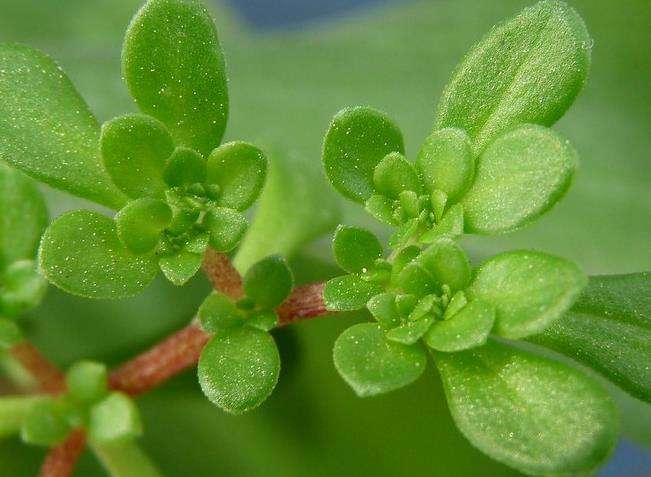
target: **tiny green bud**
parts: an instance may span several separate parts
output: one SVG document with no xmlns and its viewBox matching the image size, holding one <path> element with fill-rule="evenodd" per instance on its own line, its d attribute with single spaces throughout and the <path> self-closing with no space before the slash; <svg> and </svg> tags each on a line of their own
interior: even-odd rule
<svg viewBox="0 0 651 477">
<path fill-rule="evenodd" d="M 21 431 L 21 438 L 25 443 L 42 446 L 51 446 L 59 443 L 63 441 L 69 433 L 70 429 L 59 405 L 54 399 L 49 399 L 34 405 L 25 418 L 22 424 Z"/>
<path fill-rule="evenodd" d="M 97 362 L 89 361 L 81 361 L 74 364 L 68 371 L 66 375 L 66 384 L 71 395 L 83 402 L 89 403 L 94 402 L 102 398 L 107 393 L 107 370 L 105 365 Z"/>
</svg>

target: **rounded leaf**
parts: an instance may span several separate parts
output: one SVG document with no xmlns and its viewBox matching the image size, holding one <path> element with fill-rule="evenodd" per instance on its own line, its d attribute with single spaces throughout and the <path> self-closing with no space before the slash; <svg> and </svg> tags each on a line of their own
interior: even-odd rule
<svg viewBox="0 0 651 477">
<path fill-rule="evenodd" d="M 475 447 L 495 459 L 529 475 L 565 475 L 588 474 L 608 456 L 618 439 L 618 419 L 616 407 L 606 390 L 586 375 L 561 363 L 545 359 L 496 342 L 490 342 L 484 346 L 459 353 L 435 353 L 434 360 L 441 375 L 451 414 L 458 428 Z"/>
<path fill-rule="evenodd" d="M 397 199 L 402 191 L 410 191 L 418 193 L 421 191 L 421 183 L 417 173 L 413 165 L 400 152 L 392 152 L 386 156 L 375 166 L 373 174 L 373 182 L 376 190 L 381 194 L 392 198 Z"/>
<path fill-rule="evenodd" d="M 104 364 L 92 361 L 84 360 L 76 363 L 66 372 L 66 385 L 70 394 L 80 401 L 87 403 L 92 403 L 102 398 L 107 393 L 108 379 L 107 369 Z"/>
<path fill-rule="evenodd" d="M 39 305 L 43 299 L 47 289 L 47 283 L 43 277 L 38 273 L 36 265 L 33 260 L 20 260 L 9 265 L 0 275 L 0 312 L 8 316 L 17 316 Z"/>
<path fill-rule="evenodd" d="M 242 325 L 245 317 L 244 314 L 229 297 L 219 292 L 215 292 L 207 297 L 201 305 L 198 312 L 199 317 L 203 329 L 213 333 L 225 330 Z"/>
<path fill-rule="evenodd" d="M 126 248 L 119 239 L 114 220 L 96 212 L 81 210 L 62 215 L 50 225 L 43 236 L 39 253 L 40 267 L 48 280 L 66 292 L 90 298 L 123 298 L 137 294 L 153 280 L 157 271 L 156 262 L 152 257 L 135 255 Z"/>
<path fill-rule="evenodd" d="M 333 240 L 333 252 L 337 263 L 341 268 L 350 273 L 358 273 L 369 269 L 373 266 L 376 259 L 381 258 L 383 250 L 381 245 L 375 235 L 369 231 L 361 228 L 343 225 L 339 225 L 335 232 Z"/>
<path fill-rule="evenodd" d="M 260 307 L 266 309 L 271 309 L 281 304 L 290 295 L 293 285 L 293 275 L 285 259 L 278 255 L 273 255 L 263 259 L 252 266 L 243 277 L 243 286 L 246 296 L 250 298 Z"/>
<path fill-rule="evenodd" d="M 470 140 L 464 130 L 453 128 L 444 128 L 433 133 L 426 139 L 418 155 L 416 164 L 424 184 L 429 191 L 442 190 L 448 197 L 449 201 L 454 202 L 461 198 L 472 182 L 474 171 L 474 158 Z"/>
<path fill-rule="evenodd" d="M 383 287 L 376 283 L 363 280 L 357 275 L 352 274 L 333 278 L 327 281 L 324 288 L 323 295 L 323 299 L 327 309 L 330 311 L 352 311 L 364 308 L 369 299 L 383 291 Z"/>
<path fill-rule="evenodd" d="M 243 327 L 215 336 L 204 348 L 199 359 L 198 370 L 199 383 L 203 392 L 209 400 L 225 411 L 235 414 L 241 414 L 260 405 L 272 392 L 277 382 L 280 369 L 280 358 L 275 342 L 269 333 L 250 327 Z"/>
<path fill-rule="evenodd" d="M 470 281 L 471 275 L 471 271 L 469 261 L 463 249 L 453 240 L 449 238 L 444 238 L 439 240 L 420 255 L 417 260 L 427 272 L 434 276 L 439 283 L 447 285 L 454 291 L 461 290 L 465 288 Z"/>
<path fill-rule="evenodd" d="M 476 300 L 468 304 L 450 318 L 443 321 L 436 321 L 424 337 L 424 341 L 429 347 L 438 351 L 449 352 L 455 352 L 483 345 L 486 341 L 493 326 L 495 318 L 495 312 L 493 306 L 481 300 Z"/>
<path fill-rule="evenodd" d="M 197 273 L 201 266 L 204 256 L 203 252 L 199 253 L 184 248 L 168 254 L 164 255 L 160 257 L 158 263 L 162 272 L 168 280 L 177 286 L 182 286 L 187 282 Z"/>
<path fill-rule="evenodd" d="M 119 392 L 113 392 L 91 408 L 88 429 L 89 436 L 92 441 L 100 443 L 111 443 L 127 441 L 142 435 L 142 425 L 138 409 L 132 399 L 125 395 Z"/>
<path fill-rule="evenodd" d="M 227 252 L 235 248 L 239 243 L 243 237 L 247 229 L 248 223 L 245 217 L 239 212 L 230 208 L 214 207 L 208 210 L 205 217 L 205 224 L 210 233 L 210 245 L 216 252 Z"/>
<path fill-rule="evenodd" d="M 396 298 L 395 294 L 391 292 L 383 293 L 374 296 L 368 301 L 367 306 L 368 310 L 384 329 L 390 329 L 400 325 L 400 316 L 396 304 Z"/>
<path fill-rule="evenodd" d="M 364 397 L 382 394 L 405 386 L 416 380 L 423 372 L 426 366 L 426 353 L 420 344 L 410 346 L 388 341 L 380 325 L 371 323 L 361 323 L 353 326 L 344 331 L 336 340 L 333 353 L 335 367 L 344 380 L 350 385 L 358 396 Z"/>
<path fill-rule="evenodd" d="M 248 209 L 258 197 L 265 183 L 267 168 L 267 160 L 262 151 L 253 145 L 243 142 L 231 142 L 221 146 L 213 151 L 208 158 L 207 166 L 208 170 L 207 179 L 208 183 L 219 185 L 219 194 L 217 202 L 220 206 L 231 208 L 241 211 Z"/>
<path fill-rule="evenodd" d="M 162 233 L 172 220 L 172 212 L 169 206 L 161 200 L 150 198 L 141 198 L 130 202 L 116 214 L 115 219 L 118 235 L 123 244 L 133 253 L 141 254 L 153 251 L 160 241 Z"/>
<path fill-rule="evenodd" d="M 186 187 L 196 183 L 204 182 L 206 178 L 206 162 L 200 154 L 193 150 L 185 147 L 179 147 L 174 150 L 167 163 L 163 173 L 163 177 L 166 183 L 172 187 Z"/>
<path fill-rule="evenodd" d="M 577 154 L 567 141 L 551 130 L 539 126 L 525 125 L 499 137 L 486 149 L 478 161 L 474 183 L 463 199 L 465 227 L 468 232 L 490 234 L 506 232 L 522 226 L 543 214 L 562 198 L 569 186 L 578 162 Z"/>
<path fill-rule="evenodd" d="M 162 197 L 167 186 L 163 179 L 163 172 L 167 160 L 174 150 L 174 142 L 164 125 L 153 117 L 141 114 L 126 114 L 104 123 L 101 130 L 100 143 L 103 164 L 115 185 L 123 192 L 131 198 L 147 197 Z"/>
<path fill-rule="evenodd" d="M 65 439 L 70 431 L 70 428 L 57 402 L 52 399 L 47 399 L 33 405 L 26 415 L 21 428 L 21 439 L 26 443 L 41 446 L 52 446 L 61 442 Z"/>
<path fill-rule="evenodd" d="M 500 254 L 490 259 L 480 267 L 466 293 L 471 300 L 480 299 L 492 304 L 496 309 L 495 333 L 506 338 L 517 339 L 541 332 L 566 312 L 574 302 L 587 283 L 586 277 L 576 265 L 564 259 L 538 252 L 526 251 L 516 251 Z"/>
<path fill-rule="evenodd" d="M 399 129 L 384 113 L 368 107 L 355 107 L 345 109 L 336 114 L 332 121 L 324 139 L 323 156 L 323 161 L 326 173 L 331 183 L 342 195 L 354 201 L 362 203 L 374 193 L 373 173 L 376 166 L 386 155 L 392 152 L 404 153 L 404 145 L 402 135 Z"/>
<path fill-rule="evenodd" d="M 156 118 L 165 124 L 178 144 L 194 149 L 205 155 L 219 145 L 226 125 L 228 101 L 224 60 L 213 21 L 206 9 L 199 1 L 173 0 L 149 0 L 133 18 L 126 33 L 122 55 L 122 69 L 129 91 L 142 111 Z"/>
<path fill-rule="evenodd" d="M 591 39 L 581 18 L 570 6 L 560 1 L 541 1 L 535 5 L 524 9 L 519 15 L 493 28 L 463 59 L 444 91 L 437 112 L 436 128 L 453 127 L 464 129 L 472 138 L 475 149 L 478 153 L 497 136 L 519 124 L 532 123 L 550 126 L 559 119 L 570 106 L 584 85 L 589 67 Z"/>
</svg>

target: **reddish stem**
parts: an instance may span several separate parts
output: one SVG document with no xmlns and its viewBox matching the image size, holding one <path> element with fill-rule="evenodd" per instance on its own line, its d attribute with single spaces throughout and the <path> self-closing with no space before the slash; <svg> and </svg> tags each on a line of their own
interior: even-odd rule
<svg viewBox="0 0 651 477">
<path fill-rule="evenodd" d="M 85 433 L 81 430 L 75 430 L 68 436 L 64 442 L 50 450 L 42 465 L 39 473 L 39 477 L 67 477 L 71 475 L 84 448 L 86 439 Z"/>
<path fill-rule="evenodd" d="M 209 248 L 204 256 L 203 267 L 204 273 L 212 284 L 215 290 L 219 291 L 237 301 L 244 296 L 242 281 L 242 277 L 232 264 L 228 256 L 219 253 Z"/>
<path fill-rule="evenodd" d="M 302 320 L 324 315 L 328 313 L 323 300 L 323 295 L 324 283 L 315 283 L 295 288 L 291 294 L 287 299 L 277 310 L 279 317 L 279 326 L 283 326 L 289 324 Z"/>
<path fill-rule="evenodd" d="M 64 375 L 59 369 L 40 353 L 37 348 L 27 341 L 23 341 L 9 349 L 11 354 L 34 378 L 38 384 L 41 391 L 52 394 L 59 394 L 65 392 L 66 388 Z"/>
</svg>

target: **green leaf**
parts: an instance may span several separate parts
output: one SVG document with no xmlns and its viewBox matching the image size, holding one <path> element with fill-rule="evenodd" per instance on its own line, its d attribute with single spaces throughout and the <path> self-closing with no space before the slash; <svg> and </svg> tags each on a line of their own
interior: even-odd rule
<svg viewBox="0 0 651 477">
<path fill-rule="evenodd" d="M 102 443 L 124 442 L 142 435 L 142 426 L 139 412 L 133 400 L 124 394 L 117 392 L 113 392 L 91 408 L 88 429 L 88 433 L 91 440 L 95 442 Z"/>
<path fill-rule="evenodd" d="M 564 259 L 538 252 L 528 251 L 514 251 L 500 254 L 485 262 L 477 272 L 472 283 L 466 292 L 470 300 L 481 299 L 495 306 L 496 314 L 495 333 L 506 338 L 517 339 L 541 332 L 553 322 L 561 317 L 572 305 L 586 284 L 586 277 L 576 265 Z"/>
<path fill-rule="evenodd" d="M 103 163 L 114 184 L 130 198 L 151 197 L 162 197 L 164 192 L 167 187 L 163 179 L 163 172 L 167 160 L 174 150 L 174 144 L 172 139 L 164 125 L 154 118 L 141 114 L 127 114 L 108 121 L 102 125 L 100 140 L 101 152 Z"/>
<path fill-rule="evenodd" d="M 61 215 L 48 228 L 43 236 L 39 253 L 40 267 L 48 280 L 66 292 L 90 298 L 116 299 L 135 295 L 145 288 L 154 278 L 157 272 L 156 261 L 151 257 L 134 255 L 120 242 L 114 220 L 101 214 L 85 210 L 80 210 Z"/>
<path fill-rule="evenodd" d="M 479 159 L 474 183 L 463 199 L 466 230 L 473 233 L 491 234 L 507 232 L 527 224 L 547 211 L 562 198 L 569 187 L 578 162 L 577 154 L 570 144 L 553 131 L 539 126 L 524 125 L 499 137 L 487 148 Z"/>
<path fill-rule="evenodd" d="M 235 248 L 241 241 L 248 227 L 248 223 L 244 215 L 237 211 L 229 208 L 219 207 L 211 207 L 206 214 L 204 223 L 210 232 L 210 245 L 216 252 L 228 252 Z"/>
<path fill-rule="evenodd" d="M 200 307 L 198 313 L 201 324 L 204 330 L 215 333 L 221 331 L 230 329 L 244 324 L 244 314 L 229 297 L 219 292 L 215 292 L 206 298 Z"/>
<path fill-rule="evenodd" d="M 166 165 L 163 175 L 164 180 L 169 186 L 176 187 L 186 187 L 196 183 L 205 182 L 207 171 L 206 161 L 200 154 L 193 150 L 185 147 L 178 147 L 173 152 Z"/>
<path fill-rule="evenodd" d="M 376 259 L 381 258 L 383 250 L 381 245 L 375 235 L 369 231 L 361 228 L 343 225 L 339 225 L 335 232 L 333 240 L 333 252 L 337 263 L 341 268 L 350 273 L 358 273 L 372 268 Z"/>
<path fill-rule="evenodd" d="M 386 338 L 391 341 L 407 345 L 411 345 L 417 342 L 429 329 L 434 321 L 433 315 L 428 314 L 414 321 L 408 321 L 404 324 L 400 326 L 387 331 Z"/>
<path fill-rule="evenodd" d="M 123 244 L 132 252 L 136 254 L 141 254 L 153 251 L 161 241 L 161 234 L 170 224 L 172 220 L 172 212 L 169 206 L 163 201 L 151 198 L 141 198 L 130 202 L 116 214 L 115 219 L 118 235 Z"/>
<path fill-rule="evenodd" d="M 471 136 L 476 152 L 480 151 L 496 137 L 512 127 L 522 123 L 532 123 L 550 126 L 560 118 L 570 106 L 585 82 L 590 63 L 591 40 L 582 19 L 571 7 L 560 1 L 543 1 L 524 10 L 517 16 L 493 28 L 463 59 L 443 93 L 437 113 L 436 128 L 453 127 L 464 129 Z"/>
<path fill-rule="evenodd" d="M 388 154 L 392 152 L 404 153 L 404 146 L 401 131 L 384 113 L 368 107 L 345 108 L 336 114 L 331 123 L 324 139 L 323 156 L 323 161 L 326 173 L 334 188 L 347 198 L 361 203 L 367 200 L 374 192 L 373 175 L 376 165 Z"/>
<path fill-rule="evenodd" d="M 470 139 L 463 129 L 446 128 L 434 132 L 426 139 L 419 152 L 416 164 L 424 184 L 430 192 L 437 190 L 445 192 L 450 200 L 454 202 L 461 198 L 472 182 L 474 171 L 474 158 Z"/>
<path fill-rule="evenodd" d="M 234 414 L 241 414 L 260 405 L 272 392 L 277 382 L 280 368 L 280 359 L 275 342 L 269 333 L 249 327 L 243 327 L 214 337 L 202 351 L 198 366 L 199 382 L 203 392 L 209 400 L 224 410 Z"/>
<path fill-rule="evenodd" d="M 383 291 L 382 286 L 376 283 L 362 280 L 358 275 L 353 274 L 333 278 L 327 281 L 323 293 L 323 297 L 326 308 L 330 311 L 352 311 L 362 309 L 371 298 Z"/>
<path fill-rule="evenodd" d="M 373 194 L 365 201 L 365 210 L 377 220 L 388 225 L 392 225 L 394 226 L 398 224 L 394 217 L 394 201 L 380 194 Z"/>
<path fill-rule="evenodd" d="M 461 290 L 465 288 L 470 281 L 471 275 L 470 265 L 467 256 L 461 247 L 453 240 L 449 238 L 443 238 L 431 246 L 420 255 L 417 260 L 427 272 L 434 276 L 438 283 L 448 285 L 454 291 Z"/>
<path fill-rule="evenodd" d="M 207 181 L 211 184 L 219 185 L 219 197 L 217 201 L 220 206 L 227 207 L 242 211 L 247 209 L 253 204 L 260 194 L 265 182 L 267 171 L 267 159 L 261 150 L 254 146 L 245 142 L 231 142 L 221 146 L 213 151 L 208 158 L 207 166 L 208 170 Z"/>
<path fill-rule="evenodd" d="M 477 448 L 495 459 L 530 475 L 564 475 L 586 473 L 595 468 L 608 456 L 618 440 L 618 422 L 617 409 L 607 392 L 595 381 L 582 373 L 557 362 L 548 360 L 490 341 L 486 346 L 458 353 L 435 353 L 434 359 L 442 378 L 445 392 L 453 419 L 466 438 Z"/>
<path fill-rule="evenodd" d="M 52 399 L 48 399 L 37 403 L 30 409 L 22 423 L 21 432 L 21 439 L 26 443 L 41 446 L 51 446 L 62 442 L 71 430 L 65 419 L 57 402 Z"/>
<path fill-rule="evenodd" d="M 481 300 L 476 300 L 468 304 L 450 318 L 443 321 L 436 321 L 425 335 L 424 340 L 429 347 L 438 351 L 447 352 L 455 352 L 479 346 L 485 344 L 495 320 L 495 311 L 493 306 Z"/>
<path fill-rule="evenodd" d="M 0 275 L 0 312 L 6 315 L 15 317 L 25 312 L 38 306 L 41 302 L 47 290 L 47 283 L 43 277 L 37 271 L 35 262 L 32 260 L 20 260 L 9 265 Z"/>
<path fill-rule="evenodd" d="M 4 395 L 0 397 L 0 440 L 8 437 L 20 431 L 23 421 L 33 407 L 37 404 L 48 399 L 47 397 L 26 395 Z"/>
<path fill-rule="evenodd" d="M 29 47 L 13 44 L 0 44 L 0 158 L 31 176 L 52 186 L 115 209 L 120 208 L 127 199 L 113 184 L 101 163 L 98 145 L 100 131 L 97 121 L 62 70 L 46 55 Z"/>
<path fill-rule="evenodd" d="M 122 56 L 123 75 L 131 94 L 142 111 L 162 121 L 168 128 L 177 144 L 192 148 L 207 156 L 220 142 L 225 129 L 228 109 L 227 87 L 224 61 L 216 30 L 210 15 L 202 4 L 194 0 L 150 0 L 141 8 L 132 21 L 126 33 Z"/>
<path fill-rule="evenodd" d="M 138 445 L 136 439 L 127 439 L 116 442 L 91 442 L 89 443 L 94 455 L 101 463 L 108 475 L 115 477 L 162 477 L 162 475 L 148 456 Z"/>
<path fill-rule="evenodd" d="M 106 366 L 104 364 L 92 361 L 84 360 L 76 363 L 66 372 L 66 385 L 70 394 L 75 398 L 84 403 L 91 403 L 99 400 L 107 393 L 108 377 Z"/>
<path fill-rule="evenodd" d="M 540 334 L 529 338 L 534 342 L 569 356 L 596 370 L 634 396 L 647 402 L 651 402 L 651 345 L 651 272 L 623 275 L 599 276 L 590 278 L 588 286 L 570 311 Z"/>
<path fill-rule="evenodd" d="M 440 284 L 434 275 L 428 270 L 418 261 L 414 260 L 405 266 L 398 275 L 397 279 L 395 284 L 406 294 L 412 294 L 421 297 L 440 290 Z"/>
<path fill-rule="evenodd" d="M 390 292 L 382 293 L 374 296 L 368 301 L 367 306 L 368 309 L 373 316 L 384 329 L 390 329 L 400 325 L 400 316 L 395 302 L 396 298 L 395 294 Z"/>
<path fill-rule="evenodd" d="M 3 212 L 0 216 L 0 269 L 18 260 L 34 258 L 41 235 L 47 224 L 47 210 L 43 199 L 39 192 L 31 181 L 21 173 L 0 162 L 0 202 L 3 206 Z"/>
<path fill-rule="evenodd" d="M 333 353 L 335 367 L 344 380 L 350 385 L 358 396 L 365 397 L 386 393 L 405 386 L 416 380 L 423 372 L 426 366 L 426 355 L 421 345 L 408 346 L 386 340 L 383 329 L 377 324 L 369 323 L 361 323 L 353 326 L 344 331 L 336 340 Z"/>
<path fill-rule="evenodd" d="M 406 191 L 411 191 L 419 193 L 421 190 L 421 183 L 415 168 L 400 152 L 392 152 L 386 156 L 375 166 L 373 174 L 373 182 L 376 190 L 380 193 L 391 198 L 397 199 L 401 192 Z"/>
<path fill-rule="evenodd" d="M 203 253 L 199 253 L 188 251 L 185 247 L 170 254 L 167 254 L 160 257 L 158 263 L 162 272 L 168 280 L 177 286 L 182 286 L 195 275 L 200 268 L 203 260 Z"/>
<path fill-rule="evenodd" d="M 293 285 L 293 275 L 285 259 L 278 255 L 272 255 L 258 262 L 251 267 L 243 277 L 243 286 L 246 296 L 250 298 L 260 307 L 266 309 L 272 309 L 281 304 L 290 295 Z"/>
<path fill-rule="evenodd" d="M 410 245 L 412 246 L 405 247 L 399 250 L 396 254 L 393 260 L 392 267 L 392 271 L 391 282 L 393 286 L 397 285 L 398 278 L 400 273 L 405 266 L 413 260 L 419 255 L 421 251 L 419 247 L 414 245 Z"/>
<path fill-rule="evenodd" d="M 438 241 L 442 238 L 450 238 L 455 239 L 460 237 L 463 235 L 464 227 L 463 206 L 460 204 L 455 204 L 446 212 L 438 223 L 430 230 L 419 237 L 419 241 L 422 243 L 434 243 Z"/>
<path fill-rule="evenodd" d="M 22 332 L 16 323 L 8 318 L 0 317 L 0 351 L 8 350 L 23 340 Z"/>
<path fill-rule="evenodd" d="M 262 331 L 269 331 L 277 326 L 279 318 L 277 313 L 272 310 L 261 310 L 252 312 L 248 319 L 245 321 L 246 326 L 252 327 L 258 329 Z"/>
</svg>

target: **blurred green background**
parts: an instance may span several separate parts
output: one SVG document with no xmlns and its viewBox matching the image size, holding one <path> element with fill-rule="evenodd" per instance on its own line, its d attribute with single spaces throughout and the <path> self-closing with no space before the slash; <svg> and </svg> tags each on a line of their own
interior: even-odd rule
<svg viewBox="0 0 651 477">
<path fill-rule="evenodd" d="M 276 180 L 291 175 L 281 201 L 274 205 L 274 190 L 268 190 L 267 206 L 277 211 L 264 215 L 277 223 L 278 237 L 253 237 L 246 246 L 248 258 L 280 247 L 286 239 L 294 246 L 331 222 L 340 207 L 344 222 L 369 227 L 386 237 L 387 233 L 355 206 L 339 200 L 326 185 L 320 169 L 320 141 L 332 115 L 345 105 L 368 104 L 384 110 L 401 125 L 412 158 L 430 129 L 439 94 L 461 56 L 494 24 L 532 2 L 513 0 L 362 1 L 365 7 L 347 8 L 358 2 L 320 2 L 262 1 L 206 1 L 215 18 L 226 54 L 230 80 L 231 112 L 226 137 L 273 145 Z M 335 373 L 330 353 L 335 337 L 358 317 L 348 315 L 305 322 L 277 332 L 285 366 L 277 390 L 263 407 L 243 417 L 229 417 L 210 404 L 201 394 L 192 371 L 139 400 L 146 428 L 142 443 L 167 476 L 247 476 L 416 475 L 505 476 L 518 474 L 476 452 L 453 427 L 435 370 L 431 369 L 417 384 L 383 397 L 359 400 Z M 588 87 L 556 128 L 572 140 L 582 158 L 581 170 L 566 199 L 543 219 L 522 231 L 502 237 L 465 239 L 476 262 L 497 252 L 520 247 L 540 249 L 576 260 L 590 274 L 651 270 L 651 172 L 649 150 L 651 127 L 651 9 L 648 1 L 572 0 L 594 38 L 593 65 Z M 122 34 L 142 0 L 0 0 L 0 41 L 24 42 L 45 50 L 62 65 L 101 121 L 135 108 L 121 80 L 119 64 Z M 117 302 L 99 302 L 70 297 L 52 288 L 44 304 L 23 322 L 30 338 L 62 367 L 79 358 L 92 358 L 116 364 L 186 323 L 210 287 L 199 277 L 181 290 L 159 280 L 138 298 Z M 635 446 L 651 445 L 651 411 L 636 400 L 614 390 L 622 408 L 623 434 L 629 442 L 602 475 L 647 475 L 649 462 Z M 334 275 L 327 235 L 302 246 L 293 257 L 297 278 L 305 283 Z M 34 476 L 45 452 L 11 440 L 0 443 L 0 476 Z M 87 205 L 65 194 L 45 189 L 52 216 Z M 76 476 L 104 475 L 92 456 L 85 453 Z M 325 20 L 308 18 L 326 13 Z"/>
</svg>

